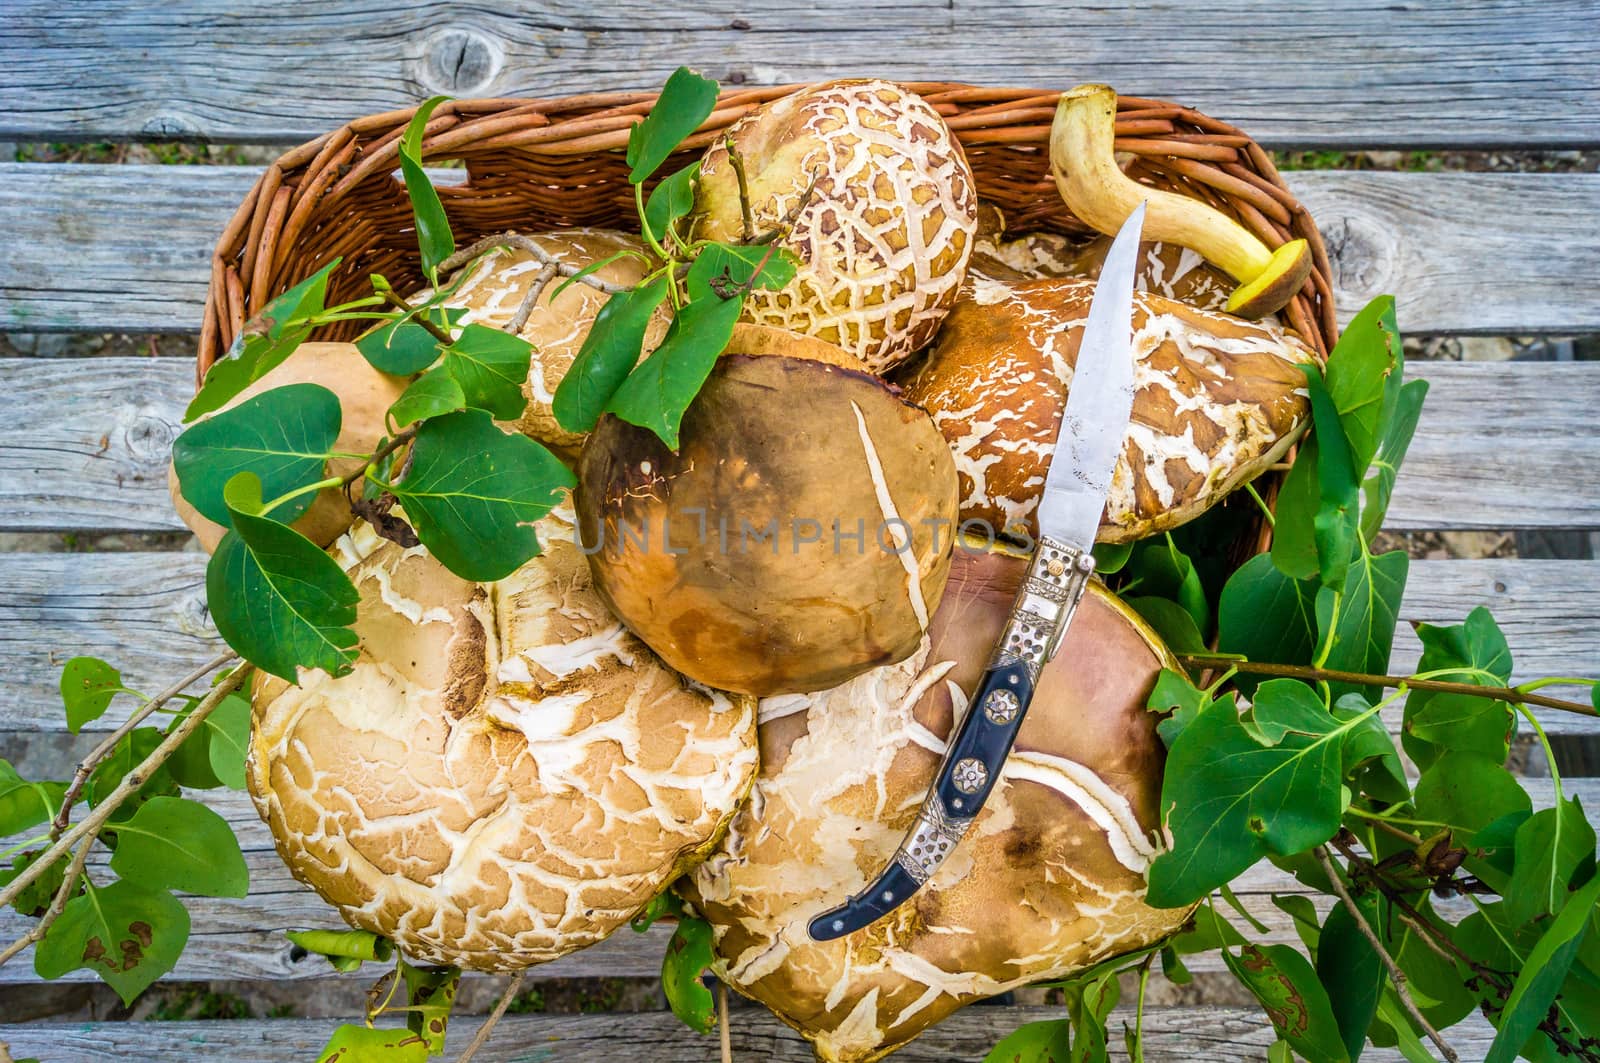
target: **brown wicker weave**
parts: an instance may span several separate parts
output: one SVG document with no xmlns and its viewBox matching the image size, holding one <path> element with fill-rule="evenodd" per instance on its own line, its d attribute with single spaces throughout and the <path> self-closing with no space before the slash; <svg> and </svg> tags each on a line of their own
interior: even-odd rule
<svg viewBox="0 0 1600 1063">
<path fill-rule="evenodd" d="M 364 117 L 286 153 L 268 168 L 231 219 L 215 250 L 196 366 L 200 375 L 226 350 L 246 319 L 277 294 L 338 256 L 344 258 L 330 285 L 330 303 L 368 294 L 367 274 L 383 273 L 401 292 L 422 285 L 409 201 L 396 174 L 398 142 L 413 109 Z M 510 228 L 528 231 L 583 225 L 638 229 L 623 153 L 628 131 L 654 104 L 653 93 L 603 93 L 545 101 L 514 99 L 461 100 L 441 105 L 428 124 L 423 150 L 431 164 L 454 158 L 465 164 L 466 182 L 439 189 L 459 243 Z M 1316 262 L 1309 284 L 1287 310 L 1288 321 L 1324 353 L 1337 337 L 1328 260 L 1313 219 L 1284 186 L 1268 154 L 1235 127 L 1170 102 L 1124 97 L 1119 100 L 1116 149 L 1139 156 L 1134 175 L 1226 209 L 1272 248 L 1296 236 L 1309 240 Z M 1012 234 L 1044 229 L 1080 234 L 1089 231 L 1069 213 L 1048 176 L 1046 147 L 1058 91 L 977 87 L 953 83 L 910 83 L 940 111 L 963 144 L 983 197 L 1001 206 Z M 662 170 L 665 174 L 693 160 L 722 130 L 757 106 L 792 91 L 794 86 L 727 89 L 706 124 Z M 322 339 L 349 338 L 359 325 L 345 321 L 326 327 Z"/>
</svg>

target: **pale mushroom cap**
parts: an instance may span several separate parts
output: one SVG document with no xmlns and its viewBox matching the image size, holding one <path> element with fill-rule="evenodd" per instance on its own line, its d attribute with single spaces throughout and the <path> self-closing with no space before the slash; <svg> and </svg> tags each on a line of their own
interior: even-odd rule
<svg viewBox="0 0 1600 1063">
<path fill-rule="evenodd" d="M 1123 453 L 1115 469 L 1099 533 L 1100 542 L 1128 542 L 1168 529 L 1194 518 L 1282 456 L 1308 424 L 1309 404 L 1301 364 L 1318 364 L 1318 355 L 1297 337 L 1277 326 L 1193 308 L 1142 291 L 1134 299 L 1135 399 Z M 1047 280 L 1011 285 L 981 278 L 952 312 L 926 362 L 906 384 L 907 397 L 928 409 L 953 449 L 960 481 L 962 519 L 985 520 L 997 531 L 1020 527 L 1036 533 L 1035 512 L 1050 462 L 1093 289 L 1089 281 Z"/>
<path fill-rule="evenodd" d="M 612 296 L 581 281 L 567 285 L 558 297 L 554 294 L 567 278 L 557 276 L 547 284 L 518 335 L 534 344 L 524 393 L 529 402 L 517 426 L 527 436 L 556 447 L 574 449 L 582 444 L 584 434 L 567 431 L 558 424 L 551 408 L 555 391 L 576 358 L 599 311 Z M 505 247 L 486 255 L 444 305 L 467 309 L 462 321 L 502 328 L 512 321 L 543 266 L 528 250 Z M 581 268 L 626 250 L 645 252 L 640 236 L 610 230 L 578 229 L 531 235 L 530 239 L 557 262 Z M 609 284 L 632 287 L 643 279 L 651 267 L 646 259 L 628 255 L 595 271 L 590 275 Z M 653 318 L 645 336 L 644 353 L 652 351 L 664 335 L 669 319 L 664 308 Z"/>
<path fill-rule="evenodd" d="M 949 449 L 928 415 L 840 352 L 829 362 L 808 355 L 816 339 L 784 344 L 764 329 L 738 334 L 684 417 L 676 453 L 651 433 L 606 414 L 578 458 L 577 512 L 598 589 L 620 617 L 671 666 L 712 687 L 759 695 L 821 689 L 914 652 L 939 601 L 948 569 L 955 524 L 956 476 Z"/>
<path fill-rule="evenodd" d="M 763 766 L 747 808 L 738 815 L 722 846 L 679 887 L 714 927 L 717 973 L 813 1040 L 820 1060 L 859 1063 L 886 1055 L 964 1004 L 1037 980 L 1066 976 L 1091 964 L 1159 941 L 1183 926 L 1188 910 L 1154 910 L 1144 903 L 1147 867 L 1160 850 L 1159 799 L 1163 752 L 1145 699 L 1169 654 L 1142 623 L 1097 584 L 1084 599 L 1060 656 L 1045 669 L 1016 746 L 976 825 L 926 887 L 886 919 L 836 941 L 815 943 L 806 932 L 810 919 L 863 888 L 887 865 L 911 824 L 944 750 L 944 739 L 977 682 L 1003 624 L 1026 563 L 1014 558 L 957 551 L 950 583 L 927 642 L 914 657 L 819 694 L 762 699 L 760 732 Z"/>
<path fill-rule="evenodd" d="M 371 453 L 386 435 L 386 410 L 403 394 L 407 380 L 375 370 L 350 342 L 309 342 L 301 344 L 286 360 L 246 388 L 221 408 L 227 410 L 270 389 L 301 383 L 316 383 L 336 393 L 341 404 L 341 430 L 332 449 L 348 453 Z M 351 526 L 354 517 L 340 488 L 324 488 L 292 526 L 320 547 L 328 547 Z M 204 517 L 182 498 L 175 467 L 168 461 L 168 488 L 175 510 L 208 553 L 214 552 L 227 530 Z M 360 467 L 358 462 L 336 458 L 328 463 L 329 475 L 345 475 Z"/>
<path fill-rule="evenodd" d="M 752 293 L 745 319 L 819 337 L 857 356 L 875 373 L 892 367 L 929 342 L 955 298 L 970 255 L 977 222 L 976 186 L 962 151 L 938 113 L 926 101 L 898 85 L 882 80 L 843 80 L 812 86 L 767 104 L 734 124 L 728 133 L 746 164 L 756 231 L 768 230 L 796 206 L 815 173 L 816 191 L 781 244 L 796 253 L 802 264 L 795 281 L 783 291 Z M 705 155 L 697 191 L 695 236 L 735 242 L 744 235 L 736 176 L 720 138 Z"/>
<path fill-rule="evenodd" d="M 249 783 L 257 807 L 291 871 L 335 906 L 351 925 L 390 937 L 412 960 L 484 970 L 512 970 L 547 961 L 599 941 L 627 920 L 710 847 L 746 794 L 757 767 L 754 702 L 688 686 L 613 618 L 589 586 L 587 566 L 572 540 L 569 512 L 538 523 L 545 552 L 497 584 L 460 581 L 424 552 L 381 540 L 363 523 L 336 550 L 362 595 L 359 619 L 360 659 L 344 678 L 303 671 L 299 688 L 270 678 L 255 687 Z"/>
</svg>

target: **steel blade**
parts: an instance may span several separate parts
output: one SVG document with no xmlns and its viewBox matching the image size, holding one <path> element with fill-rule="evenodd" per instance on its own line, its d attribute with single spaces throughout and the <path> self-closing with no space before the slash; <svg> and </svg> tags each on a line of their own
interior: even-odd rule
<svg viewBox="0 0 1600 1063">
<path fill-rule="evenodd" d="M 1145 204 L 1141 202 L 1125 221 L 1106 256 L 1090 306 L 1053 455 L 1037 514 L 1040 533 L 1086 551 L 1093 547 L 1114 468 L 1123 448 L 1133 400 L 1132 297 Z"/>
</svg>

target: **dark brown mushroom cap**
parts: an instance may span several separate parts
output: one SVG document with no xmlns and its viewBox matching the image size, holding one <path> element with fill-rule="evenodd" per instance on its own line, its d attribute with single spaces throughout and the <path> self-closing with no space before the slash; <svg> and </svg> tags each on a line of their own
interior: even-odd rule
<svg viewBox="0 0 1600 1063">
<path fill-rule="evenodd" d="M 770 331 L 735 340 L 684 417 L 676 455 L 649 432 L 606 414 L 579 456 L 577 511 L 597 588 L 626 624 L 673 667 L 714 688 L 761 695 L 822 689 L 913 653 L 941 596 L 949 564 L 956 514 L 956 477 L 949 449 L 928 415 L 833 347 L 834 361 L 777 353 Z M 809 344 L 800 340 L 787 349 L 805 352 Z"/>
<path fill-rule="evenodd" d="M 716 929 L 716 972 L 814 1041 L 819 1058 L 837 1063 L 863 1063 L 892 1051 L 966 1003 L 1041 979 L 1066 976 L 1096 962 L 1158 941 L 1182 927 L 1188 910 L 1156 910 L 1143 903 L 1146 869 L 1160 848 L 1159 794 L 1164 754 L 1146 703 L 1156 677 L 1172 658 L 1141 620 L 1097 584 L 1084 599 L 1059 655 L 1046 666 L 1012 756 L 976 825 L 925 889 L 883 921 L 834 942 L 814 943 L 805 930 L 810 918 L 864 887 L 890 861 L 934 775 L 958 705 L 964 708 L 999 635 L 1026 564 L 1018 558 L 957 550 L 946 592 L 923 650 L 901 665 L 875 670 L 829 692 L 761 701 L 761 769 L 749 806 L 737 816 L 723 845 L 679 887 Z"/>
<path fill-rule="evenodd" d="M 1317 364 L 1318 355 L 1294 335 L 1274 325 L 1195 308 L 1145 292 L 1134 293 L 1135 399 L 1123 453 L 1114 471 L 1099 534 L 1100 542 L 1129 542 L 1189 521 L 1277 460 L 1301 433 L 1310 416 L 1301 364 Z M 1085 280 L 1065 279 L 1006 284 L 981 277 L 950 314 L 929 357 L 907 384 L 907 396 L 929 411 L 954 450 L 961 486 L 961 518 L 988 520 L 996 529 L 1019 528 L 1036 533 L 1035 512 L 1051 459 L 1094 286 Z"/>
</svg>

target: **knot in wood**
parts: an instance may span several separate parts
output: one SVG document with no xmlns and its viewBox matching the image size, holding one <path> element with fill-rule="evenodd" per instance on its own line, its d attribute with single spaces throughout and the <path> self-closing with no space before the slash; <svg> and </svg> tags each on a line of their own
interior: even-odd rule
<svg viewBox="0 0 1600 1063">
<path fill-rule="evenodd" d="M 162 417 L 147 413 L 142 413 L 133 417 L 127 425 L 124 436 L 126 448 L 130 457 L 141 466 L 148 466 L 153 469 L 161 469 L 167 461 L 177 432 L 176 428 Z"/>
<path fill-rule="evenodd" d="M 496 43 L 476 31 L 465 29 L 451 29 L 438 34 L 427 45 L 422 59 L 420 79 L 427 91 L 437 94 L 469 95 L 478 93 L 491 82 L 501 69 L 503 57 L 501 50 Z"/>
<path fill-rule="evenodd" d="M 1398 249 L 1396 236 L 1367 217 L 1344 214 L 1325 224 L 1322 230 L 1332 269 L 1332 278 L 1341 305 L 1358 306 L 1394 287 Z"/>
</svg>

